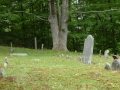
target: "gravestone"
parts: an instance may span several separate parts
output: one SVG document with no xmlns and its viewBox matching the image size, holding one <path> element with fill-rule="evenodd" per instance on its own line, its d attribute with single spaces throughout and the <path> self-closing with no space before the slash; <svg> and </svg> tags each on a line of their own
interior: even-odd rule
<svg viewBox="0 0 120 90">
<path fill-rule="evenodd" d="M 81 61 L 81 57 L 79 55 L 77 58 L 78 61 Z"/>
<path fill-rule="evenodd" d="M 64 54 L 62 54 L 61 57 L 64 58 Z"/>
<path fill-rule="evenodd" d="M 109 50 L 105 50 L 104 55 L 105 58 L 107 59 L 109 55 Z"/>
<path fill-rule="evenodd" d="M 67 54 L 66 59 L 72 59 L 72 56 L 68 56 Z"/>
<path fill-rule="evenodd" d="M 112 63 L 112 70 L 120 70 L 120 60 L 117 55 L 115 55 L 111 56 L 115 59 L 114 60 Z"/>
<path fill-rule="evenodd" d="M 8 65 L 8 59 L 9 58 L 5 57 L 5 61 L 4 65 L 5 69 Z"/>
<path fill-rule="evenodd" d="M 84 42 L 84 46 L 82 58 L 82 62 L 86 64 L 91 64 L 93 52 L 94 42 L 94 37 L 93 39 L 92 35 L 88 35 Z"/>
<path fill-rule="evenodd" d="M 16 56 L 28 56 L 28 54 L 24 53 L 13 53 L 9 55 Z"/>
<path fill-rule="evenodd" d="M 107 70 L 110 70 L 111 69 L 111 65 L 108 63 L 106 63 L 104 68 Z"/>
<path fill-rule="evenodd" d="M 5 72 L 4 68 L 0 68 L 0 77 L 4 77 L 5 76 Z"/>
<path fill-rule="evenodd" d="M 120 70 L 120 59 L 115 59 L 112 63 L 112 70 Z"/>
</svg>

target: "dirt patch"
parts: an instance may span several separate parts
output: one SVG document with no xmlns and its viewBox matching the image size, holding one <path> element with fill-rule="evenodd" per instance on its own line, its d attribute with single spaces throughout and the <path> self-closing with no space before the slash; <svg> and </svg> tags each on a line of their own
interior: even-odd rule
<svg viewBox="0 0 120 90">
<path fill-rule="evenodd" d="M 5 82 L 16 82 L 16 77 L 9 76 L 11 77 L 0 77 L 0 81 Z"/>
</svg>

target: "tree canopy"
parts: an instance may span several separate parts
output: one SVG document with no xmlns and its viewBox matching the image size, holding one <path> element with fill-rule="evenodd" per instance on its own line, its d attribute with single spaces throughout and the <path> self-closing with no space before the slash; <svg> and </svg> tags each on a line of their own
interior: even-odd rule
<svg viewBox="0 0 120 90">
<path fill-rule="evenodd" d="M 120 1 L 118 0 L 99 0 L 101 1 L 93 0 L 69 0 L 69 6 L 68 17 L 69 15 L 68 22 L 68 29 L 67 46 L 70 51 L 75 51 L 73 50 L 82 51 L 83 49 L 84 39 L 85 39 L 87 35 L 91 34 L 94 38 L 95 42 L 94 48 L 94 52 L 98 53 L 99 51 L 100 50 L 105 51 L 103 50 L 108 49 L 113 53 L 119 53 L 120 49 L 120 21 L 120 16 L 119 18 L 120 12 Z M 48 0 L 0 0 L 0 44 L 3 45 L 9 45 L 11 41 L 12 43 L 13 41 L 13 46 L 24 47 L 30 48 L 34 48 L 34 37 L 37 37 L 38 44 L 38 48 L 40 48 L 42 43 L 44 43 L 45 47 L 45 48 L 50 49 L 52 48 L 52 35 L 50 29 L 50 24 L 48 21 L 49 13 L 49 9 Z M 54 0 L 56 1 L 55 5 L 57 6 L 57 1 L 60 1 L 58 0 Z M 58 12 L 58 8 L 55 9 L 57 9 L 56 11 Z"/>
</svg>

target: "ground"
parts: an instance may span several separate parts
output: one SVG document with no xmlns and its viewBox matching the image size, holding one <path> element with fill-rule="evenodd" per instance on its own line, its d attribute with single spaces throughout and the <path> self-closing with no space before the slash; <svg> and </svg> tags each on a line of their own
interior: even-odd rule
<svg viewBox="0 0 120 90">
<path fill-rule="evenodd" d="M 13 56 L 11 59 L 10 54 L 10 47 L 6 47 L 0 46 L 0 67 L 3 67 L 4 59 L 6 57 L 8 57 L 9 65 L 6 69 L 5 67 L 6 75 L 6 76 L 2 78 L 0 78 L 0 90 L 118 90 L 120 87 L 120 72 L 118 71 L 106 70 L 105 71 L 104 66 L 106 63 L 107 62 L 111 64 L 113 60 L 112 56 L 109 56 L 108 59 L 105 59 L 103 55 L 100 58 L 99 55 L 94 54 L 93 57 L 92 64 L 84 64 L 76 59 L 78 58 L 76 57 L 81 56 L 81 53 L 79 52 L 76 53 L 72 52 L 61 52 L 49 50 L 38 50 L 22 48 L 15 48 L 15 52 L 18 53 L 26 53 L 29 55 L 27 56 L 21 56 L 23 57 L 17 56 Z M 67 55 L 72 57 L 72 59 L 66 59 L 66 57 Z"/>
</svg>

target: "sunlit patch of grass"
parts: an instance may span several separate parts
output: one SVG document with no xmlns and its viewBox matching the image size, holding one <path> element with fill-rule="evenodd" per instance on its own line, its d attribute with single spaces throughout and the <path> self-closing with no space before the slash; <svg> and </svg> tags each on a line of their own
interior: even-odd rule
<svg viewBox="0 0 120 90">
<path fill-rule="evenodd" d="M 99 57 L 98 55 L 93 55 L 93 57 L 92 64 L 84 64 L 76 59 L 78 58 L 76 57 L 81 56 L 80 52 L 76 53 L 72 52 L 62 52 L 47 50 L 38 50 L 22 48 L 15 48 L 15 53 L 26 53 L 29 55 L 27 56 L 22 57 L 18 56 L 13 56 L 12 58 L 9 56 L 10 52 L 10 47 L 4 47 L 0 46 L 0 67 L 3 67 L 3 63 L 5 62 L 5 57 L 8 57 L 9 64 L 7 68 L 5 68 L 6 74 L 7 75 L 3 78 L 0 78 L 0 90 L 118 90 L 120 87 L 120 73 L 119 71 L 105 70 L 104 67 L 105 63 L 107 62 L 111 64 L 113 60 L 111 56 L 107 59 L 104 58 L 104 56 Z M 72 59 L 66 59 L 66 55 L 72 56 Z M 61 55 L 64 54 L 64 57 L 59 57 L 59 55 Z"/>
</svg>

